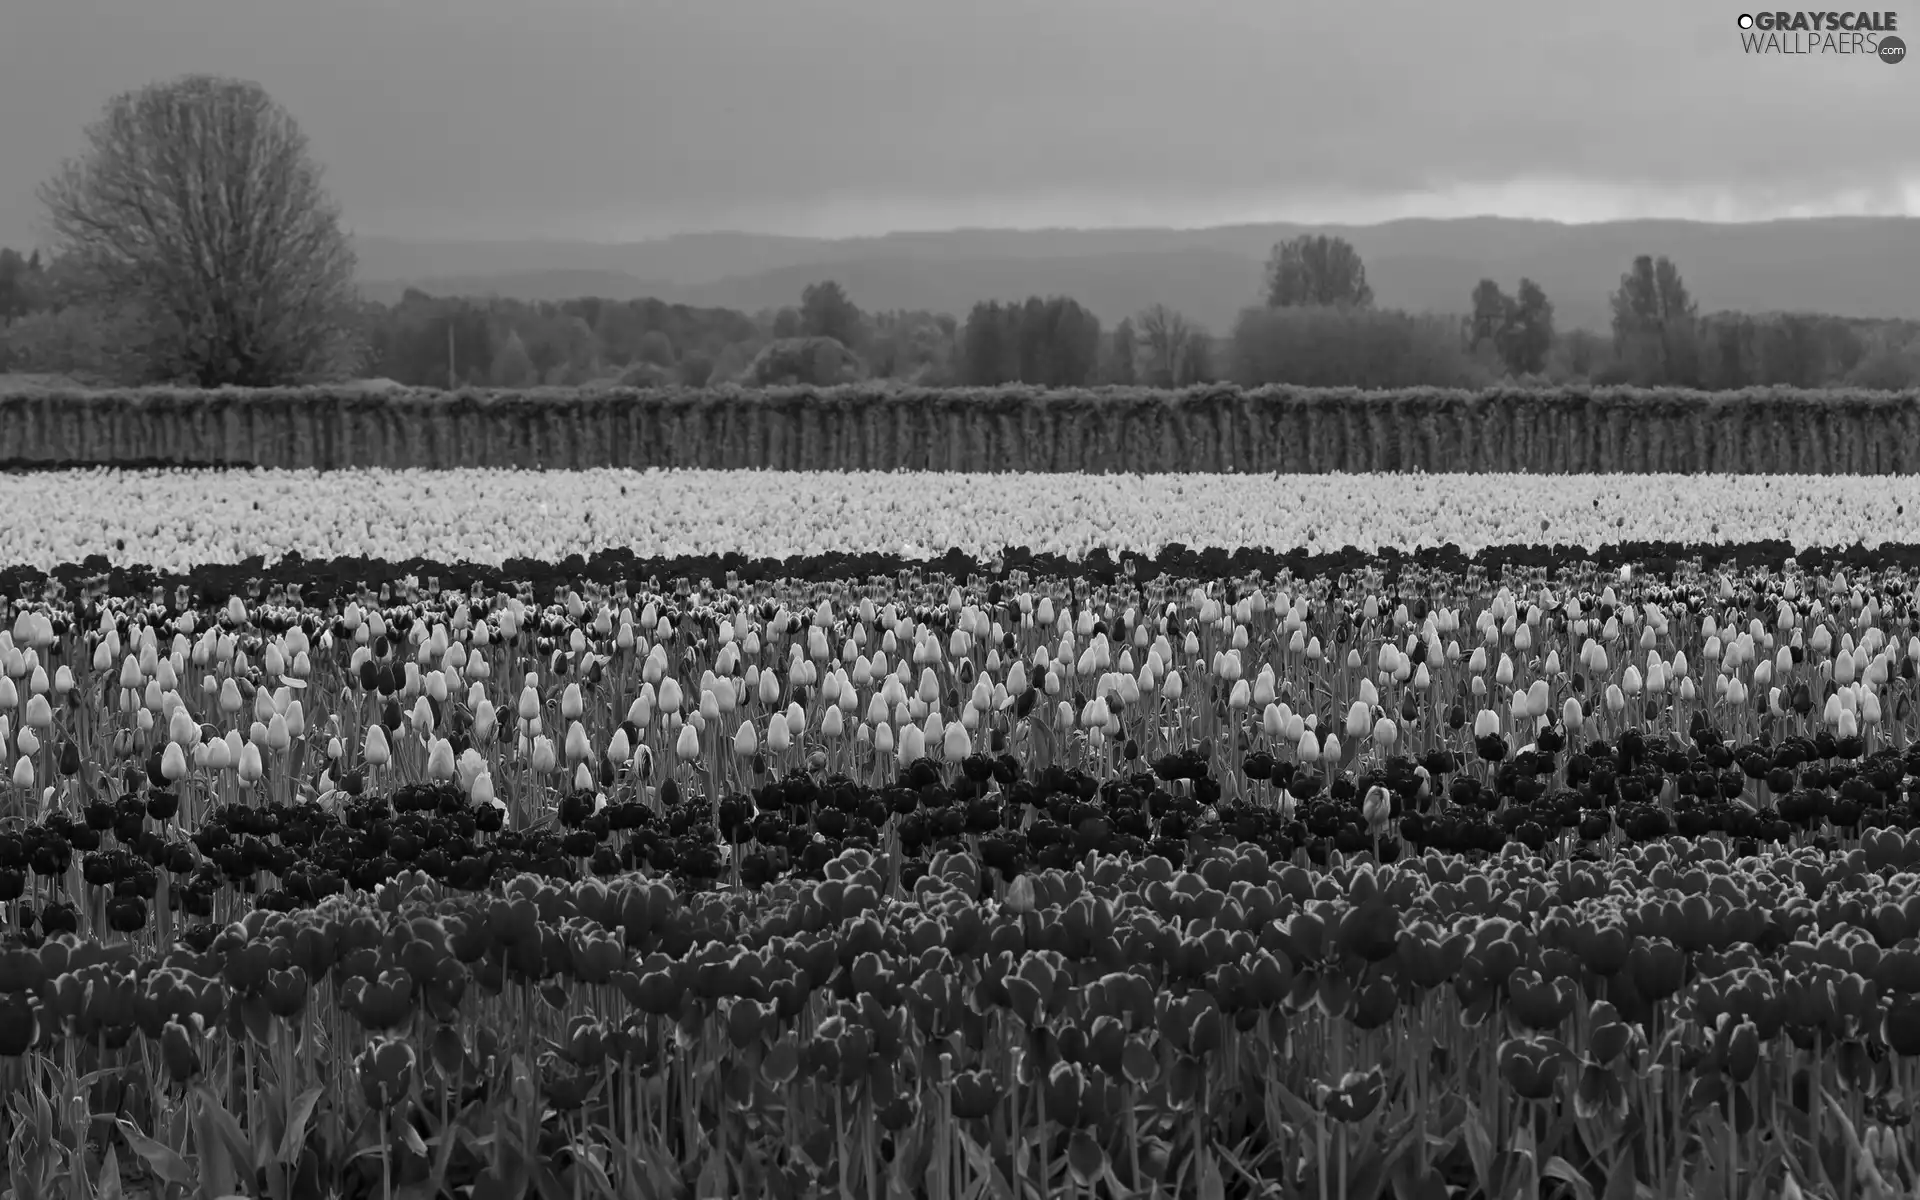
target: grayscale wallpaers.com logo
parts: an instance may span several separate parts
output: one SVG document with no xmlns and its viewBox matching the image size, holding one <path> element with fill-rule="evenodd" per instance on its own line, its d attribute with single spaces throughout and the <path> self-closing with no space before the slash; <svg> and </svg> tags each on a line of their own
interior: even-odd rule
<svg viewBox="0 0 1920 1200">
<path fill-rule="evenodd" d="M 1891 11 L 1875 12 L 1775 12 L 1741 14 L 1737 20 L 1744 52 L 1751 54 L 1790 55 L 1847 55 L 1874 58 L 1892 65 L 1903 61 L 1907 53 L 1904 41 L 1897 34 L 1897 13 Z"/>
</svg>

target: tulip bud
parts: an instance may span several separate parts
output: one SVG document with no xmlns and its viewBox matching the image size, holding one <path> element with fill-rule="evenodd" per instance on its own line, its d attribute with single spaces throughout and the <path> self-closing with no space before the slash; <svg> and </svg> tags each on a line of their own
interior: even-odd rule
<svg viewBox="0 0 1920 1200">
<path fill-rule="evenodd" d="M 557 764 L 557 757 L 552 740 L 542 735 L 536 735 L 533 740 L 530 756 L 530 767 L 534 772 L 543 774 L 554 770 Z"/>
<path fill-rule="evenodd" d="M 384 726 L 376 722 L 368 726 L 363 746 L 363 757 L 368 764 L 378 767 L 387 765 L 391 759 L 391 752 Z"/>
<path fill-rule="evenodd" d="M 1321 754 L 1320 744 L 1315 733 L 1311 730 L 1305 730 L 1299 737 L 1296 748 L 1297 757 L 1303 762 L 1312 763 L 1319 761 Z"/>
<path fill-rule="evenodd" d="M 500 807 L 505 806 L 496 800 L 494 786 L 489 772 L 483 770 L 474 777 L 468 790 L 469 798 L 477 805 L 494 805 Z"/>
<path fill-rule="evenodd" d="M 775 717 L 769 721 L 767 736 L 767 750 L 771 753 L 780 754 L 789 749 L 792 737 L 788 721 L 779 717 Z"/>
<path fill-rule="evenodd" d="M 1362 701 L 1357 700 L 1351 705 L 1345 721 L 1345 731 L 1350 740 L 1357 740 L 1365 736 L 1371 724 L 1371 714 L 1367 705 Z"/>
<path fill-rule="evenodd" d="M 570 724 L 567 732 L 564 746 L 567 762 L 571 764 L 580 764 L 592 756 L 588 736 L 584 727 L 577 719 Z"/>
<path fill-rule="evenodd" d="M 676 756 L 683 762 L 690 762 L 698 759 L 700 752 L 699 734 L 690 723 L 682 727 L 675 745 Z"/>
<path fill-rule="evenodd" d="M 179 743 L 169 741 L 162 754 L 161 770 L 162 776 L 170 783 L 176 783 L 188 774 L 188 766 L 184 751 Z"/>
<path fill-rule="evenodd" d="M 741 723 L 733 739 L 733 750 L 736 755 L 743 758 L 751 758 L 758 750 L 758 737 L 753 723 L 749 720 Z"/>
</svg>

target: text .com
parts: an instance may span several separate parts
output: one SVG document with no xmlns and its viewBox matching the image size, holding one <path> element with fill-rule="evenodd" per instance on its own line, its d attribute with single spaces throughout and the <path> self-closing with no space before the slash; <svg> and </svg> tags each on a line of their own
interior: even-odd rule
<svg viewBox="0 0 1920 1200">
<path fill-rule="evenodd" d="M 1897 34 L 1898 14 L 1894 12 L 1798 12 L 1776 11 L 1742 14 L 1737 18 L 1743 49 L 1747 54 L 1793 56 L 1824 55 L 1857 56 L 1895 65 L 1905 59 L 1906 45 Z"/>
</svg>

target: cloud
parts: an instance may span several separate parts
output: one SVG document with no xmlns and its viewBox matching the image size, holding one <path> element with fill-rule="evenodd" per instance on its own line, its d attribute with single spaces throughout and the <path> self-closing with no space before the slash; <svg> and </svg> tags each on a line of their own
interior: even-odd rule
<svg viewBox="0 0 1920 1200">
<path fill-rule="evenodd" d="M 18 239 L 33 211 L 31 184 L 79 146 L 80 130 L 112 92 L 188 70 L 258 79 L 300 118 L 355 229 L 405 235 L 611 237 L 722 227 L 837 234 L 969 224 L 1203 223 L 1269 218 L 1366 220 L 1382 215 L 1755 216 L 1827 212 L 1920 212 L 1920 67 L 1838 57 L 1758 58 L 1741 53 L 1733 8 L 1639 0 L 1552 6 L 1509 0 L 1436 6 L 1423 0 L 1301 0 L 1257 6 L 1223 0 L 975 0 L 941 6 L 921 0 L 649 0 L 552 0 L 536 8 L 494 0 L 11 0 L 0 56 L 0 116 L 9 162 L 0 190 L 0 240 Z"/>
</svg>

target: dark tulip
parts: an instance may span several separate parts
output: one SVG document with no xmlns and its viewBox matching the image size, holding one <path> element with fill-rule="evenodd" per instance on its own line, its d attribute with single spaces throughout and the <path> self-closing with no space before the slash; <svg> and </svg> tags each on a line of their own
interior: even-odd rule
<svg viewBox="0 0 1920 1200">
<path fill-rule="evenodd" d="M 160 1051 L 163 1064 L 170 1077 L 178 1084 L 185 1085 L 197 1075 L 201 1068 L 200 1059 L 188 1029 L 180 1021 L 169 1020 L 162 1027 L 160 1038 Z"/>
</svg>

